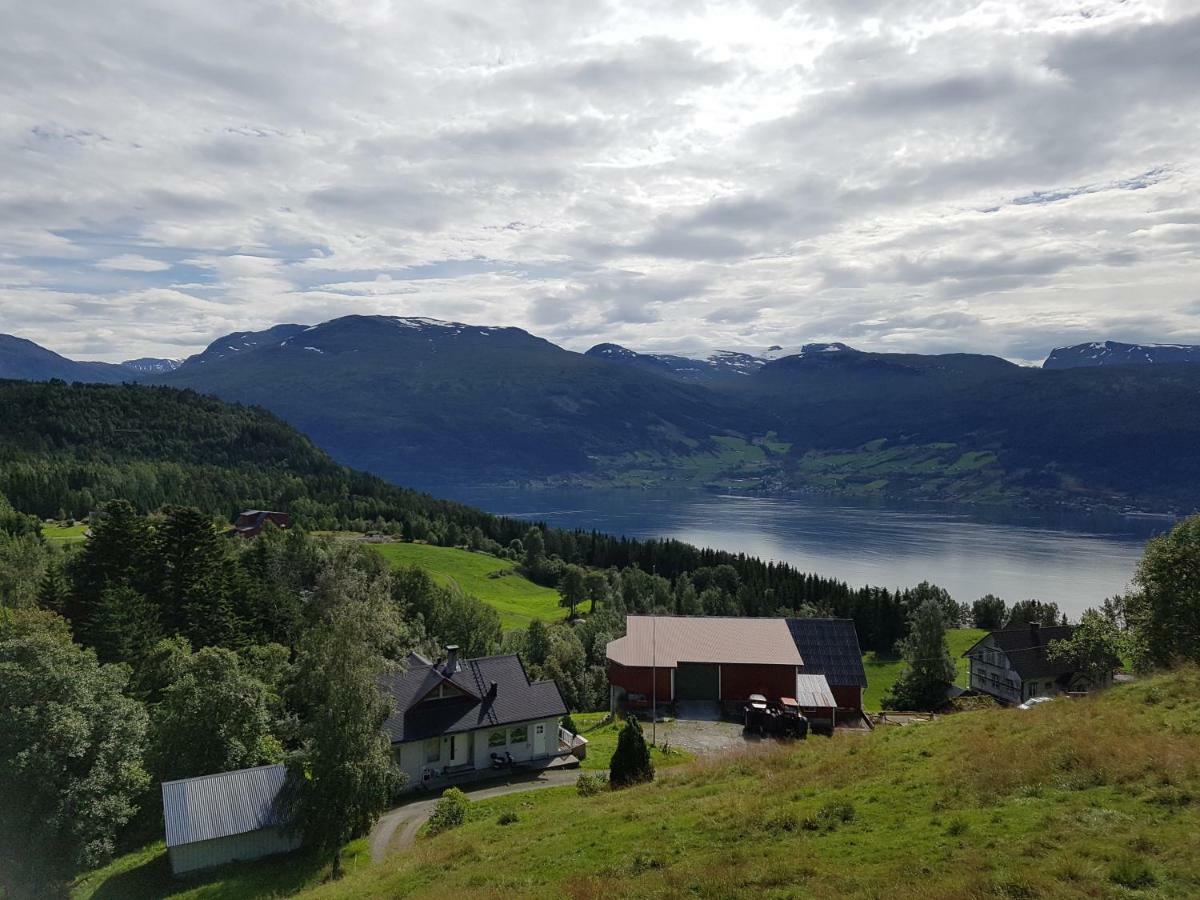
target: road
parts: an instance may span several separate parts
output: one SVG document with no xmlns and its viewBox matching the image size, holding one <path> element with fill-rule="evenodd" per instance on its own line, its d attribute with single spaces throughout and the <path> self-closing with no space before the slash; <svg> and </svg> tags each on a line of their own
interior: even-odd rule
<svg viewBox="0 0 1200 900">
<path fill-rule="evenodd" d="M 421 827 L 429 818 L 439 798 L 435 796 L 430 798 L 411 801 L 384 814 L 372 830 L 370 837 L 370 854 L 373 861 L 378 862 L 390 854 L 412 845 Z M 515 777 L 502 783 L 488 782 L 463 786 L 462 789 L 473 801 L 544 788 L 573 784 L 581 773 L 578 769 L 553 769 L 522 777 Z"/>
</svg>

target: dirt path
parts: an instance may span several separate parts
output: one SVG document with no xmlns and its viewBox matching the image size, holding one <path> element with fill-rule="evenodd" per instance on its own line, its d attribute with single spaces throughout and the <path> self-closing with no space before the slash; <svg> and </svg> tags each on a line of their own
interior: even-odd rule
<svg viewBox="0 0 1200 900">
<path fill-rule="evenodd" d="M 431 797 L 409 802 L 384 814 L 376 824 L 370 835 L 370 853 L 372 861 L 377 862 L 392 853 L 412 845 L 422 825 L 428 820 L 439 798 Z M 535 775 L 514 778 L 502 783 L 488 782 L 461 788 L 473 801 L 544 788 L 573 784 L 581 773 L 578 769 L 546 770 Z"/>
</svg>

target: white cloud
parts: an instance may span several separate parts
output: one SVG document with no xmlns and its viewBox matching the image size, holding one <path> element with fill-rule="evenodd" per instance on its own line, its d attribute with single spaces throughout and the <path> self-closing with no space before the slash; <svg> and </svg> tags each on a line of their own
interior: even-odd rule
<svg viewBox="0 0 1200 900">
<path fill-rule="evenodd" d="M 97 268 L 120 271 L 145 272 L 165 271 L 171 268 L 171 263 L 151 259 L 134 253 L 126 253 L 99 261 L 95 264 Z"/>
<path fill-rule="evenodd" d="M 1030 360 L 1067 341 L 1103 337 L 1200 341 L 1200 303 L 1194 277 L 1200 206 L 1194 150 L 1200 137 L 1193 101 L 1200 83 L 1200 18 L 1185 0 L 1027 0 L 1017 3 L 816 2 L 798 5 L 771 0 L 660 4 L 447 0 L 368 5 L 332 0 L 308 4 L 131 0 L 118 6 L 66 0 L 33 5 L 0 0 L 0 92 L 0 327 L 63 351 L 110 359 L 192 351 L 220 332 L 360 312 L 418 315 L 526 327 L 578 350 L 603 339 L 661 351 L 840 339 L 876 348 L 985 351 Z"/>
</svg>

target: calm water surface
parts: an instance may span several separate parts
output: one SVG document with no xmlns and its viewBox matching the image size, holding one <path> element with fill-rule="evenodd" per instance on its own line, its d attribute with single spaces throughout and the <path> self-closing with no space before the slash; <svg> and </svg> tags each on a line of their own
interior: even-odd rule
<svg viewBox="0 0 1200 900">
<path fill-rule="evenodd" d="M 544 521 L 550 525 L 591 529 L 637 537 L 673 537 L 702 546 L 744 552 L 859 585 L 910 586 L 927 579 L 947 588 L 958 600 L 969 602 L 990 591 L 1011 602 L 1032 597 L 1056 602 L 1072 617 L 1126 588 L 1147 539 L 1170 526 L 1164 521 L 1020 511 L 994 512 L 923 506 L 859 505 L 824 498 L 766 499 L 695 493 L 664 495 L 648 491 L 479 489 L 458 492 L 457 499 L 499 514 Z"/>
</svg>

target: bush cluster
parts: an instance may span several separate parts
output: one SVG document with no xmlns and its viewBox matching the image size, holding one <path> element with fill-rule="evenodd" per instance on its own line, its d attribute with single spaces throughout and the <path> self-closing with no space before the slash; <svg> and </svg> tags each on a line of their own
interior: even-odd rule
<svg viewBox="0 0 1200 900">
<path fill-rule="evenodd" d="M 457 788 L 448 788 L 443 793 L 442 797 L 438 802 L 429 820 L 427 827 L 427 834 L 434 835 L 461 826 L 465 822 L 468 808 L 470 801 L 463 791 Z"/>
</svg>

